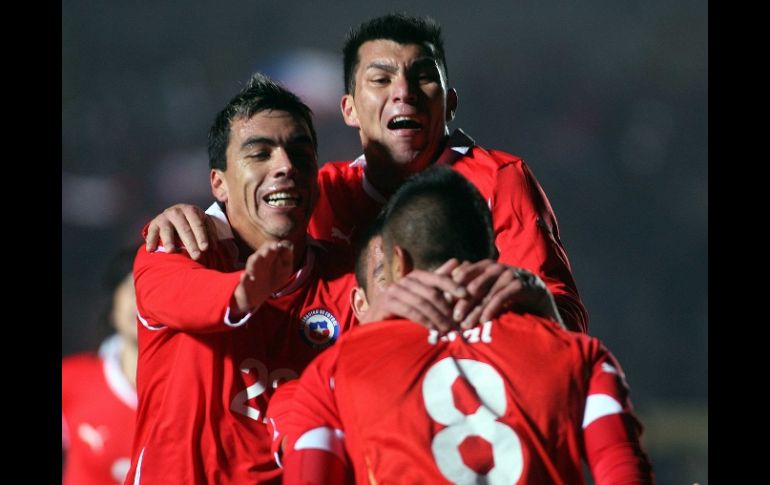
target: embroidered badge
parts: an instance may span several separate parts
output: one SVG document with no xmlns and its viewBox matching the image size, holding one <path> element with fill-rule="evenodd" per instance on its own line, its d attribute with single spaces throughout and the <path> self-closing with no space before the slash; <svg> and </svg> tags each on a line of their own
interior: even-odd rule
<svg viewBox="0 0 770 485">
<path fill-rule="evenodd" d="M 326 348 L 334 342 L 338 337 L 340 331 L 338 321 L 330 311 L 321 308 L 317 308 L 305 313 L 301 318 L 301 326 L 300 333 L 305 342 L 315 348 L 320 349 Z"/>
</svg>

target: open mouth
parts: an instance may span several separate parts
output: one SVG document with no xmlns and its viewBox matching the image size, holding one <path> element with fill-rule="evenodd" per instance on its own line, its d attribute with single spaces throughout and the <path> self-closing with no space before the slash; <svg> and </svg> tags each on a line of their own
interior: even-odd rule
<svg viewBox="0 0 770 485">
<path fill-rule="evenodd" d="M 269 206 L 274 207 L 296 207 L 302 204 L 302 196 L 296 191 L 288 190 L 286 191 L 280 191 L 271 193 L 263 197 L 263 201 Z"/>
<path fill-rule="evenodd" d="M 422 123 L 415 118 L 407 116 L 397 116 L 388 121 L 387 128 L 391 130 L 397 130 L 404 129 L 417 130 L 422 128 Z"/>
</svg>

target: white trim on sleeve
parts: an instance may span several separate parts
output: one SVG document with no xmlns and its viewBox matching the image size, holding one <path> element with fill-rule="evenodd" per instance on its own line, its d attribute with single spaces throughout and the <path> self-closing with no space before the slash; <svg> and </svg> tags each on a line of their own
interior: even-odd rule
<svg viewBox="0 0 770 485">
<path fill-rule="evenodd" d="M 347 463 L 347 459 L 344 452 L 344 431 L 337 429 L 333 429 L 329 427 L 318 427 L 305 432 L 294 444 L 294 450 L 311 449 L 316 449 L 331 452 Z"/>
<path fill-rule="evenodd" d="M 228 305 L 224 318 L 224 323 L 230 327 L 236 328 L 241 326 L 245 324 L 253 315 L 256 309 L 249 311 L 246 315 L 236 322 L 232 322 L 230 319 L 230 314 L 231 310 Z"/>
<path fill-rule="evenodd" d="M 149 324 L 150 323 L 137 312 L 137 317 L 144 327 L 150 330 L 154 331 L 163 330 L 167 328 L 165 325 L 158 325 L 156 326 Z"/>
<path fill-rule="evenodd" d="M 593 422 L 602 417 L 613 414 L 618 414 L 623 412 L 623 409 L 620 403 L 612 396 L 605 394 L 593 394 L 588 396 L 584 412 L 584 417 L 582 425 L 583 429 L 587 428 Z"/>
</svg>

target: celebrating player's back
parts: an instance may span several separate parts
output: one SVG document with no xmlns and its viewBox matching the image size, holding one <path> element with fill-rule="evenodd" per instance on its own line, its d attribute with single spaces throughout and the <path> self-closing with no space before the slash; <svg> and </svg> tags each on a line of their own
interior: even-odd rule
<svg viewBox="0 0 770 485">
<path fill-rule="evenodd" d="M 633 414 L 621 367 L 598 340 L 561 329 L 556 323 L 527 314 L 507 314 L 464 331 L 443 336 L 407 320 L 390 320 L 356 328 L 312 363 L 304 372 L 294 395 L 294 404 L 285 431 L 285 483 L 335 483 L 352 470 L 358 483 L 482 483 L 503 484 L 582 483 L 581 457 L 587 461 L 596 483 L 648 483 L 653 480 L 650 465 L 638 442 L 641 427 Z M 432 169 L 407 183 L 389 202 L 382 232 L 385 284 L 398 281 L 413 269 L 433 269 L 450 257 L 475 262 L 494 255 L 489 212 L 477 191 L 455 172 L 447 169 Z"/>
</svg>

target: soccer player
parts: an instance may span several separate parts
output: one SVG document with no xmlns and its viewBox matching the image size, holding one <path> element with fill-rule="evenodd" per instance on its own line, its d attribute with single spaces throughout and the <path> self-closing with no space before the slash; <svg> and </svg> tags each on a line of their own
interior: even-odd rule
<svg viewBox="0 0 770 485">
<path fill-rule="evenodd" d="M 138 250 L 134 270 L 139 324 L 138 413 L 132 460 L 126 484 L 280 483 L 280 473 L 269 451 L 270 439 L 264 424 L 264 412 L 275 387 L 296 376 L 354 320 L 346 297 L 351 283 L 349 274 L 338 267 L 347 256 L 307 237 L 307 224 L 317 196 L 316 137 L 309 109 L 297 97 L 264 76 L 256 74 L 217 116 L 209 133 L 210 182 L 216 202 L 206 211 L 215 221 L 219 239 L 216 250 L 208 251 L 196 262 L 186 253 Z"/>
<path fill-rule="evenodd" d="M 457 92 L 448 85 L 447 67 L 440 27 L 431 19 L 392 14 L 366 21 L 349 34 L 343 48 L 345 93 L 341 100 L 341 111 L 346 124 L 358 130 L 364 153 L 355 160 L 323 164 L 319 172 L 320 197 L 309 227 L 312 235 L 318 239 L 349 243 L 372 221 L 383 204 L 407 177 L 433 164 L 450 166 L 470 180 L 480 191 L 492 210 L 496 245 L 500 255 L 499 262 L 527 269 L 542 277 L 553 296 L 562 318 L 569 329 L 587 332 L 588 316 L 580 299 L 567 256 L 560 240 L 556 217 L 540 184 L 521 158 L 498 150 L 487 150 L 475 144 L 472 138 L 459 129 L 450 134 L 446 124 L 454 118 L 458 105 Z M 174 229 L 178 232 L 182 245 L 195 254 L 206 247 L 211 237 L 206 235 L 200 212 L 191 206 L 180 204 L 168 209 L 150 224 L 147 239 L 148 250 L 152 250 L 160 238 L 170 250 L 174 244 Z M 465 328 L 475 323 L 467 305 L 458 310 L 458 319 Z M 470 295 L 477 300 L 483 298 L 483 286 Z M 522 287 L 519 291 L 533 291 Z"/>
<path fill-rule="evenodd" d="M 63 485 L 89 485 L 122 484 L 129 467 L 137 403 L 135 383 L 137 353 L 136 332 L 136 304 L 132 272 L 134 253 L 133 248 L 117 254 L 109 265 L 105 281 L 110 290 L 111 300 L 104 318 L 116 331 L 100 344 L 97 354 L 83 353 L 65 357 L 62 362 L 62 442 L 65 459 L 63 474 Z"/>
<path fill-rule="evenodd" d="M 502 484 L 583 483 L 581 458 L 586 461 L 596 484 L 653 482 L 651 466 L 639 443 L 640 425 L 633 413 L 622 368 L 599 340 L 561 329 L 555 323 L 529 314 L 509 313 L 461 332 L 442 335 L 402 318 L 357 327 L 319 357 L 303 373 L 294 392 L 291 419 L 285 422 L 284 484 L 344 483 L 347 473 L 354 474 L 356 483 L 498 483 Z M 494 256 L 494 235 L 489 212 L 481 195 L 457 173 L 437 166 L 405 183 L 389 202 L 382 231 L 383 277 L 386 285 L 396 282 L 415 269 L 433 269 L 452 257 L 471 263 Z M 383 297 L 374 270 L 365 272 L 369 301 Z"/>
</svg>

